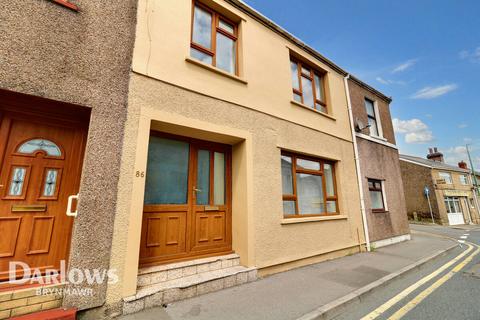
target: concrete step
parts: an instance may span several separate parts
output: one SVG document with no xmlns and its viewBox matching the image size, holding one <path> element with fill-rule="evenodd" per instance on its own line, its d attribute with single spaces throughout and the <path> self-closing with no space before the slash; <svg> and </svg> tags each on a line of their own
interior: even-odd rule
<svg viewBox="0 0 480 320">
<path fill-rule="evenodd" d="M 232 267 L 240 265 L 240 257 L 236 254 L 225 255 L 198 259 L 182 262 L 163 265 L 144 268 L 140 269 L 138 274 L 137 283 L 138 288 L 148 286 L 194 275 L 208 272 Z"/>
<path fill-rule="evenodd" d="M 123 311 L 123 315 L 134 313 L 149 308 L 166 304 L 219 290 L 257 280 L 257 272 L 256 268 L 249 268 L 241 266 L 234 266 L 226 268 L 199 273 L 184 277 L 150 285 L 138 288 L 136 295 L 130 297 L 124 298 Z"/>
</svg>

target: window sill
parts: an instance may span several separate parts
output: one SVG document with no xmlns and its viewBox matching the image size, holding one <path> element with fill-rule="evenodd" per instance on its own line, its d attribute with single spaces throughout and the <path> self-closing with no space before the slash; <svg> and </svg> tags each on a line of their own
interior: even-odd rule
<svg viewBox="0 0 480 320">
<path fill-rule="evenodd" d="M 387 139 L 386 138 L 374 135 L 369 135 L 371 138 L 386 142 L 387 142 Z"/>
<path fill-rule="evenodd" d="M 185 60 L 187 62 L 198 66 L 203 68 L 221 75 L 239 82 L 244 84 L 248 84 L 248 82 L 244 79 L 238 76 L 229 73 L 222 70 L 218 68 L 202 62 L 198 60 L 194 59 L 190 57 L 186 57 Z"/>
<path fill-rule="evenodd" d="M 296 218 L 284 218 L 280 221 L 282 225 L 293 224 L 309 222 L 325 221 L 334 220 L 344 220 L 348 219 L 348 216 L 344 215 L 332 215 L 330 216 L 318 216 L 314 217 Z"/>
<path fill-rule="evenodd" d="M 294 100 L 291 100 L 290 102 L 295 105 L 298 106 L 305 108 L 311 111 L 321 115 L 330 119 L 336 121 L 336 118 L 326 113 L 319 111 L 308 106 L 298 102 Z"/>
<path fill-rule="evenodd" d="M 385 214 L 390 212 L 387 210 L 372 210 L 372 213 L 377 214 L 375 213 Z"/>
</svg>

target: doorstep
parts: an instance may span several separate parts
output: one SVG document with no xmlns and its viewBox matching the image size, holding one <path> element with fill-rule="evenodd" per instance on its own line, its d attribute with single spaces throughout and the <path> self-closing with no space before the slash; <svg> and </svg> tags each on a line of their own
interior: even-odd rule
<svg viewBox="0 0 480 320">
<path fill-rule="evenodd" d="M 137 282 L 137 293 L 132 296 L 124 298 L 123 309 L 124 315 L 141 311 L 141 310 L 163 305 L 200 295 L 220 290 L 256 280 L 257 278 L 257 269 L 245 267 L 240 265 L 240 260 L 238 254 L 229 254 L 221 256 L 198 259 L 189 261 L 145 268 L 140 269 Z"/>
<path fill-rule="evenodd" d="M 7 319 L 40 311 L 43 311 L 57 308 L 61 306 L 62 304 L 63 297 L 60 292 L 64 285 L 62 284 L 54 284 L 56 285 L 36 286 L 24 289 L 15 289 L 8 291 L 0 292 L 0 320 Z M 45 289 L 49 290 L 46 292 L 39 292 Z"/>
</svg>

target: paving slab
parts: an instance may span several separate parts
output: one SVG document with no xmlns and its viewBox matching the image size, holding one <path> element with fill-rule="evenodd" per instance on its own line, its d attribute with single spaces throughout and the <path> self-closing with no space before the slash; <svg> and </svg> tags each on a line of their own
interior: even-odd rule
<svg viewBox="0 0 480 320">
<path fill-rule="evenodd" d="M 458 245 L 449 239 L 431 236 L 414 232 L 410 241 L 383 247 L 369 253 L 363 253 L 315 264 L 276 274 L 251 283 L 171 304 L 166 307 L 155 308 L 120 318 L 124 320 L 168 320 L 186 319 L 205 320 L 227 319 L 232 320 L 267 319 L 286 320 L 296 319 L 322 306 L 331 304 L 348 295 L 353 295 L 362 289 L 372 285 L 402 270 L 406 270 L 413 265 L 434 255 Z"/>
</svg>

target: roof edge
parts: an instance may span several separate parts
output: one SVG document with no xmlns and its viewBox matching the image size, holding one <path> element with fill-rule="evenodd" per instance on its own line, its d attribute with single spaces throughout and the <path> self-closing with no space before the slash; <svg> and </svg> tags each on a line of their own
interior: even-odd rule
<svg viewBox="0 0 480 320">
<path fill-rule="evenodd" d="M 356 77 L 352 75 L 350 75 L 350 79 L 363 88 L 371 92 L 382 99 L 388 103 L 391 103 L 393 99 L 392 98 L 387 96 L 378 90 L 369 85 Z"/>
</svg>

